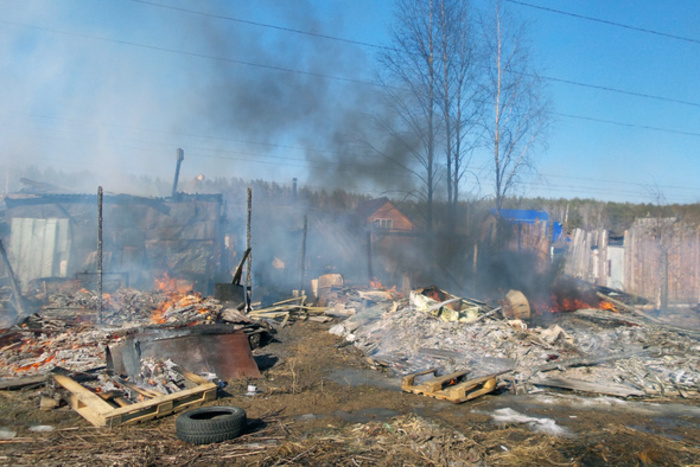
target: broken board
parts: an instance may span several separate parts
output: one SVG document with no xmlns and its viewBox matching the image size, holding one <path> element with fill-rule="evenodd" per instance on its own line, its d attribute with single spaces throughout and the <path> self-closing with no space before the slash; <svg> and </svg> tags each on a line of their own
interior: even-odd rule
<svg viewBox="0 0 700 467">
<path fill-rule="evenodd" d="M 197 407 L 208 401 L 216 399 L 217 386 L 196 375 L 198 386 L 125 406 L 116 408 L 91 391 L 65 375 L 55 374 L 53 376 L 56 382 L 71 392 L 71 408 L 77 412 L 96 427 L 113 427 L 133 424 L 168 415 L 188 408 Z"/>
<path fill-rule="evenodd" d="M 600 384 L 574 379 L 552 378 L 542 378 L 529 381 L 534 385 L 560 388 L 578 391 L 595 393 L 621 397 L 640 396 L 646 396 L 645 392 L 623 384 L 611 383 Z"/>
<path fill-rule="evenodd" d="M 460 381 L 469 371 L 461 371 L 433 378 L 416 385 L 415 378 L 429 374 L 435 374 L 438 369 L 434 368 L 404 376 L 402 379 L 402 389 L 403 391 L 421 395 L 425 395 L 454 403 L 462 403 L 493 391 L 496 386 L 496 377 L 499 373 L 464 381 Z"/>
</svg>

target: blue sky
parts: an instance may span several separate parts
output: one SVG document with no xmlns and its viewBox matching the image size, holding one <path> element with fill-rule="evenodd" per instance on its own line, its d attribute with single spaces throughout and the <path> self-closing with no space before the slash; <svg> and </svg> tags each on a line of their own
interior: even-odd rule
<svg viewBox="0 0 700 467">
<path fill-rule="evenodd" d="M 192 179 L 200 173 L 209 178 L 236 176 L 289 182 L 294 176 L 312 187 L 342 187 L 381 193 L 402 176 L 379 167 L 342 133 L 360 135 L 359 126 L 377 97 L 372 82 L 378 48 L 250 24 L 259 23 L 378 45 L 388 43 L 393 10 L 392 1 L 231 1 L 35 0 L 24 2 L 0 0 L 0 97 L 0 162 L 5 168 L 32 164 L 70 171 L 87 170 L 95 174 L 81 190 L 92 192 L 99 183 L 109 191 L 133 191 L 120 174 L 142 174 L 171 180 L 178 146 L 186 150 L 180 180 Z M 535 154 L 539 176 L 528 179 L 518 192 L 526 196 L 587 197 L 617 201 L 654 202 L 659 192 L 669 202 L 700 202 L 696 179 L 700 165 L 700 3 L 692 0 L 596 1 L 527 0 L 523 3 L 570 13 L 557 13 L 514 2 L 505 3 L 508 10 L 528 22 L 532 53 L 546 81 L 555 114 L 546 149 Z M 483 198 L 491 193 L 485 153 L 473 158 L 480 186 L 468 180 L 464 190 Z M 571 15 L 586 16 L 692 39 L 688 41 L 578 18 Z M 559 80 L 647 95 L 643 97 L 563 83 Z"/>
</svg>

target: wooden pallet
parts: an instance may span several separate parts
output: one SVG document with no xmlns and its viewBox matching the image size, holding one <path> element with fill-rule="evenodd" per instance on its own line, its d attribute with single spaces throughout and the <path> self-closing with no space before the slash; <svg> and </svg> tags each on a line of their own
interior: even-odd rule
<svg viewBox="0 0 700 467">
<path fill-rule="evenodd" d="M 421 395 L 425 395 L 439 399 L 449 401 L 455 403 L 462 403 L 493 391 L 496 386 L 496 377 L 499 373 L 464 381 L 460 380 L 469 372 L 465 371 L 457 372 L 443 376 L 433 378 L 417 385 L 414 384 L 416 377 L 436 373 L 437 368 L 431 369 L 407 375 L 402 378 L 402 389 L 403 391 Z"/>
<path fill-rule="evenodd" d="M 56 382 L 71 392 L 71 408 L 77 412 L 96 427 L 113 427 L 138 423 L 167 415 L 189 408 L 200 406 L 205 402 L 216 399 L 217 386 L 194 374 L 186 375 L 189 379 L 198 384 L 196 387 L 157 397 L 140 402 L 116 408 L 104 400 L 100 396 L 64 375 L 57 374 L 53 376 Z"/>
</svg>

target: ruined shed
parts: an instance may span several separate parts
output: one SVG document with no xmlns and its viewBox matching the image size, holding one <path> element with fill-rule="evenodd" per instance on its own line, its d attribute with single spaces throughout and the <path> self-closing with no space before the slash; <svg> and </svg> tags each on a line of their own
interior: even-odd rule
<svg viewBox="0 0 700 467">
<path fill-rule="evenodd" d="M 540 270 L 546 270 L 551 260 L 551 245 L 561 237 L 561 225 L 557 222 L 551 222 L 549 214 L 545 211 L 510 209 L 491 209 L 489 215 L 482 225 L 482 240 L 486 240 L 493 245 L 499 244 L 509 250 L 534 254 L 537 258 L 537 265 Z"/>
<path fill-rule="evenodd" d="M 174 277 L 191 280 L 197 289 L 207 293 L 212 290 L 214 278 L 221 272 L 224 246 L 223 237 L 223 199 L 221 195 L 191 195 L 179 194 L 176 199 L 142 197 L 120 194 L 105 194 L 103 198 L 103 272 L 107 282 L 118 286 L 151 287 L 155 279 L 167 273 Z M 11 194 L 6 197 L 6 220 L 10 228 L 8 253 L 14 269 L 24 290 L 38 279 L 55 278 L 78 279 L 89 284 L 95 281 L 97 245 L 97 196 L 66 194 Z"/>
</svg>

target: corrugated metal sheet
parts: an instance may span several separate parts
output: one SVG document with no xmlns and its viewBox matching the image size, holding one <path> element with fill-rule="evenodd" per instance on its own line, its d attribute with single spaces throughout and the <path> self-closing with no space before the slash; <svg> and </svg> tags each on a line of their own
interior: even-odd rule
<svg viewBox="0 0 700 467">
<path fill-rule="evenodd" d="M 56 277 L 65 276 L 66 267 L 70 254 L 70 227 L 69 220 L 64 218 L 50 218 L 46 219 L 30 218 L 13 218 L 11 226 L 11 239 L 9 253 L 10 260 L 22 287 L 25 288 L 31 280 L 44 277 Z"/>
</svg>

